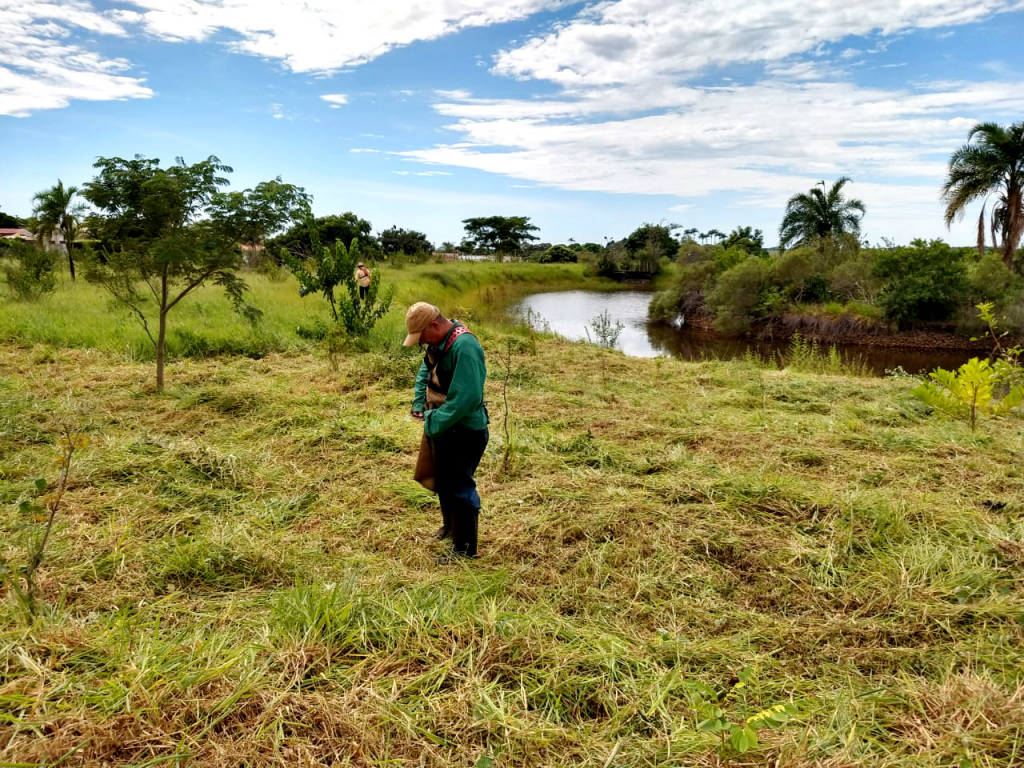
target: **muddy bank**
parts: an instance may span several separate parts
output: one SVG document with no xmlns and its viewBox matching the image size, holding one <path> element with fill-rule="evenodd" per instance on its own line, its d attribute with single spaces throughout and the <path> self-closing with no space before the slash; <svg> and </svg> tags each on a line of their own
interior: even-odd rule
<svg viewBox="0 0 1024 768">
<path fill-rule="evenodd" d="M 796 334 L 822 344 L 865 347 L 988 353 L 993 347 L 990 337 L 982 336 L 973 341 L 968 336 L 958 335 L 951 325 L 937 324 L 912 330 L 894 331 L 884 325 L 863 317 L 846 315 L 826 318 L 813 315 L 787 314 L 755 329 L 745 337 L 762 341 L 786 341 Z M 713 316 L 706 313 L 688 314 L 681 329 L 727 337 L 715 328 Z M 1024 338 L 1012 339 L 1008 337 L 999 341 L 1006 346 L 1024 342 Z"/>
</svg>

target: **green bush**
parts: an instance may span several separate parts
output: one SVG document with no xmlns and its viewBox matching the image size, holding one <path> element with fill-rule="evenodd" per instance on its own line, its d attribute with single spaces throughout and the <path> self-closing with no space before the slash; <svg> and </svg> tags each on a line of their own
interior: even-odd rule
<svg viewBox="0 0 1024 768">
<path fill-rule="evenodd" d="M 968 281 L 971 301 L 972 305 L 979 302 L 990 301 L 998 302 L 1004 298 L 1014 281 L 1014 276 L 997 253 L 989 252 L 980 257 L 975 263 L 970 266 L 968 273 Z"/>
<path fill-rule="evenodd" d="M 26 242 L 13 240 L 4 242 L 0 255 L 3 260 L 3 270 L 7 280 L 8 287 L 17 298 L 23 300 L 34 300 L 51 291 L 56 287 L 56 271 L 58 260 L 55 253 Z"/>
<path fill-rule="evenodd" d="M 773 265 L 770 260 L 754 257 L 743 261 L 722 274 L 707 299 L 708 306 L 715 312 L 716 326 L 724 332 L 741 333 L 748 331 L 755 321 L 778 310 L 780 297 L 774 284 Z"/>
<path fill-rule="evenodd" d="M 785 288 L 790 297 L 797 301 L 822 302 L 831 297 L 830 285 L 824 274 L 825 270 L 821 253 L 815 249 L 808 247 L 802 247 L 784 253 L 774 262 L 775 276 L 780 286 Z"/>
<path fill-rule="evenodd" d="M 716 249 L 713 253 L 713 259 L 721 272 L 725 272 L 750 257 L 749 251 L 742 247 L 738 246 L 728 247 L 730 248 Z"/>
<path fill-rule="evenodd" d="M 899 324 L 915 321 L 946 320 L 952 315 L 967 293 L 967 272 L 962 252 L 939 240 L 926 241 L 918 239 L 912 242 L 910 246 L 894 248 L 880 252 L 872 272 L 883 284 L 879 299 L 888 319 Z"/>
<path fill-rule="evenodd" d="M 881 288 L 881 281 L 874 274 L 874 266 L 880 252 L 874 249 L 859 249 L 857 252 L 850 254 L 848 258 L 834 266 L 827 275 L 831 291 L 837 297 L 850 301 L 874 303 Z"/>
</svg>

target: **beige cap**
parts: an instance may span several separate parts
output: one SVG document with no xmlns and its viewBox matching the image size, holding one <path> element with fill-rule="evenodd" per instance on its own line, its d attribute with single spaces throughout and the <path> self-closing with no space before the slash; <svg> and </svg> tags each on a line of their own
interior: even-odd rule
<svg viewBox="0 0 1024 768">
<path fill-rule="evenodd" d="M 362 267 L 364 266 L 364 262 L 360 261 L 357 266 Z"/>
<path fill-rule="evenodd" d="M 440 314 L 440 310 L 434 305 L 424 302 L 417 302 L 410 307 L 406 316 L 406 325 L 408 333 L 402 345 L 408 347 L 419 343 L 421 334 Z"/>
</svg>

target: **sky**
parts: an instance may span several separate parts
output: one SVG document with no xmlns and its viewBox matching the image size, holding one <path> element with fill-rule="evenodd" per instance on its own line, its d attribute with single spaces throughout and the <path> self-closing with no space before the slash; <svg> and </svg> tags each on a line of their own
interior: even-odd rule
<svg viewBox="0 0 1024 768">
<path fill-rule="evenodd" d="M 959 245 L 974 242 L 970 217 L 946 229 L 939 192 L 949 156 L 977 122 L 1012 123 L 1024 118 L 1024 0 L 600 0 L 273 0 L 0 0 L 0 210 L 26 217 L 34 194 L 57 183 L 81 184 L 93 178 L 95 158 L 142 156 L 193 163 L 213 154 L 232 167 L 231 189 L 245 189 L 277 176 L 310 192 L 317 216 L 353 210 L 380 231 L 393 225 L 423 231 L 436 243 L 462 239 L 462 219 L 474 216 L 529 215 L 545 242 L 599 242 L 621 238 L 646 221 L 728 231 L 743 224 L 762 229 L 772 245 L 789 196 L 847 175 L 847 193 L 867 205 L 862 234 L 872 243 L 939 237 Z"/>
</svg>

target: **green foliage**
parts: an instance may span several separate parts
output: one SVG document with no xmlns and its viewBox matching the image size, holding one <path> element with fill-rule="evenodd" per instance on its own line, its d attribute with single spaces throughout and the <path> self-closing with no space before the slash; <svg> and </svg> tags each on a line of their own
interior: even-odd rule
<svg viewBox="0 0 1024 768">
<path fill-rule="evenodd" d="M 379 233 L 378 240 L 380 248 L 384 255 L 390 258 L 402 255 L 409 257 L 420 257 L 424 260 L 433 250 L 433 246 L 424 233 L 413 230 L 407 230 L 392 226 L 391 228 Z"/>
<path fill-rule="evenodd" d="M 971 203 L 995 195 L 996 200 L 991 209 L 990 219 L 986 220 L 986 205 L 979 211 L 977 245 L 980 256 L 985 254 L 986 228 L 990 231 L 993 245 L 1000 250 L 1004 264 L 1009 270 L 1014 268 L 1014 255 L 1024 235 L 1024 120 L 1005 127 L 994 123 L 977 123 L 968 134 L 968 143 L 955 150 L 949 161 L 947 176 L 942 187 L 942 196 L 946 204 L 945 219 L 947 226 L 961 217 Z"/>
<path fill-rule="evenodd" d="M 763 240 L 763 234 L 761 229 L 754 230 L 749 225 L 735 228 L 720 244 L 726 249 L 738 248 L 746 252 L 750 255 L 757 256 L 767 255 L 764 249 Z"/>
<path fill-rule="evenodd" d="M 33 214 L 36 219 L 36 236 L 46 245 L 55 230 L 59 231 L 63 238 L 65 250 L 67 254 L 70 274 L 74 281 L 76 274 L 73 252 L 79 229 L 79 223 L 84 211 L 84 205 L 75 200 L 79 190 L 74 186 L 65 187 L 60 179 L 54 187 L 35 194 Z"/>
<path fill-rule="evenodd" d="M 1001 359 L 992 364 L 987 360 L 972 358 L 955 372 L 939 368 L 929 375 L 932 380 L 923 383 L 911 391 L 915 397 L 946 416 L 957 418 L 969 418 L 971 430 L 975 429 L 978 415 L 993 418 L 1005 415 L 1024 403 L 1024 385 L 1018 382 L 1008 385 L 1017 374 L 1012 365 Z M 999 396 L 1000 390 L 1005 390 L 1005 394 Z"/>
<path fill-rule="evenodd" d="M 889 319 L 898 323 L 920 320 L 943 320 L 949 318 L 965 295 L 967 287 L 967 272 L 961 252 L 940 240 L 925 241 L 919 239 L 913 241 L 910 246 L 880 250 L 872 273 L 883 282 L 879 300 Z"/>
<path fill-rule="evenodd" d="M 358 239 L 365 256 L 375 253 L 380 249 L 373 235 L 371 223 L 352 212 L 347 212 L 340 215 L 332 215 L 311 219 L 307 217 L 295 223 L 283 234 L 269 241 L 268 248 L 277 254 L 282 246 L 302 260 L 312 257 L 310 227 L 315 225 L 319 242 L 330 245 L 340 240 L 347 248 L 351 246 L 352 241 Z"/>
<path fill-rule="evenodd" d="M 742 755 L 758 746 L 760 731 L 779 729 L 800 713 L 799 707 L 790 702 L 778 702 L 747 716 L 747 691 L 754 678 L 751 669 L 744 669 L 737 677 L 737 681 L 727 689 L 717 690 L 699 683 L 693 686 L 695 703 L 693 709 L 699 721 L 696 726 L 696 731 L 720 735 L 719 749 L 721 757 L 726 760 L 733 754 Z"/>
<path fill-rule="evenodd" d="M 464 244 L 475 250 L 502 255 L 510 255 L 519 253 L 527 242 L 540 239 L 532 233 L 540 230 L 530 222 L 529 217 L 515 216 L 509 217 L 497 216 L 468 218 L 462 221 L 467 235 Z"/>
<path fill-rule="evenodd" d="M 254 324 L 262 314 L 243 300 L 247 285 L 235 272 L 241 267 L 239 218 L 213 204 L 231 169 L 214 157 L 187 167 L 182 161 L 162 169 L 159 160 L 137 156 L 131 160 L 100 157 L 94 165 L 101 172 L 85 186 L 85 196 L 100 212 L 90 219 L 90 228 L 103 244 L 102 256 L 91 261 L 88 278 L 108 291 L 116 305 L 128 311 L 140 324 L 156 351 L 156 388 L 162 391 L 168 313 L 188 295 L 209 281 L 222 288 L 236 310 Z M 151 304 L 156 308 L 156 331 L 151 330 Z"/>
<path fill-rule="evenodd" d="M 529 260 L 541 263 L 576 263 L 579 257 L 577 251 L 564 245 L 555 245 L 529 258 Z"/>
<path fill-rule="evenodd" d="M 649 223 L 644 223 L 624 239 L 624 247 L 631 258 L 642 258 L 647 261 L 656 262 L 662 257 L 673 258 L 677 253 L 679 244 L 672 236 L 672 231 L 678 227 L 674 225 L 657 225 Z"/>
<path fill-rule="evenodd" d="M 19 228 L 23 226 L 22 220 L 17 217 L 2 211 L 0 211 L 0 228 Z"/>
<path fill-rule="evenodd" d="M 44 248 L 18 240 L 10 240 L 0 245 L 0 259 L 8 287 L 15 297 L 22 300 L 34 300 L 54 290 L 56 286 L 56 276 L 57 258 L 54 253 Z"/>
<path fill-rule="evenodd" d="M 350 339 L 365 337 L 389 310 L 394 296 L 394 286 L 390 286 L 381 293 L 380 273 L 375 270 L 366 297 L 361 297 L 355 271 L 361 258 L 358 240 L 353 240 L 350 248 L 341 241 L 336 241 L 332 249 L 320 244 L 319 233 L 314 221 L 309 219 L 306 226 L 311 238 L 311 258 L 303 261 L 286 249 L 281 250 L 281 258 L 299 281 L 300 297 L 319 292 L 327 301 L 337 329 L 327 335 L 335 347 L 342 341 L 339 332 Z"/>
<path fill-rule="evenodd" d="M 236 192 L 215 192 L 210 201 L 210 214 L 221 221 L 232 231 L 236 233 L 240 242 L 252 247 L 262 246 L 269 237 L 306 212 L 312 199 L 301 187 L 283 183 L 279 175 L 275 180 L 260 183 L 254 188 Z"/>
<path fill-rule="evenodd" d="M 751 256 L 751 252 L 740 246 L 735 245 L 722 248 L 716 248 L 713 252 L 712 258 L 719 272 L 724 272 L 744 261 Z"/>
<path fill-rule="evenodd" d="M 864 204 L 859 199 L 846 199 L 842 193 L 843 187 L 851 180 L 844 176 L 840 178 L 826 192 L 823 181 L 821 190 L 816 185 L 807 193 L 795 194 L 787 203 L 786 210 L 780 229 L 780 244 L 781 248 L 811 244 L 821 239 L 846 233 L 857 235 L 860 231 L 860 222 L 866 211 Z"/>
<path fill-rule="evenodd" d="M 968 283 L 971 299 L 976 302 L 998 301 L 1004 298 L 1014 282 L 1014 274 L 1005 264 L 1002 258 L 997 253 L 987 252 L 970 265 L 968 272 Z"/>
<path fill-rule="evenodd" d="M 745 333 L 757 321 L 773 311 L 780 301 L 780 296 L 775 289 L 772 265 L 768 259 L 748 258 L 722 273 L 707 298 L 708 307 L 715 312 L 716 326 L 726 333 Z"/>
</svg>

